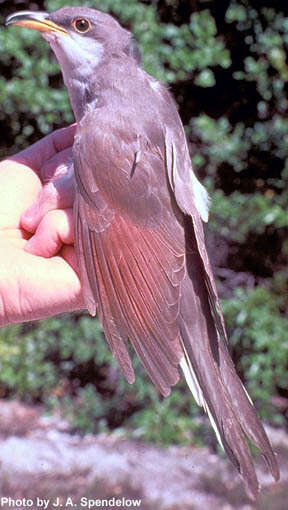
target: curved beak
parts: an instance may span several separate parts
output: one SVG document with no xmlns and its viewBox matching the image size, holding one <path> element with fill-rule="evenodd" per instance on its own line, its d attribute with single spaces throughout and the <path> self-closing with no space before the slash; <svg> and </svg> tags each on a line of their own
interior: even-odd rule
<svg viewBox="0 0 288 510">
<path fill-rule="evenodd" d="M 40 32 L 54 32 L 68 35 L 67 30 L 53 22 L 54 21 L 49 20 L 49 13 L 41 11 L 34 11 L 36 12 L 28 11 L 20 11 L 7 17 L 5 24 L 6 26 L 11 25 L 19 26 L 27 28 L 36 30 Z"/>
</svg>

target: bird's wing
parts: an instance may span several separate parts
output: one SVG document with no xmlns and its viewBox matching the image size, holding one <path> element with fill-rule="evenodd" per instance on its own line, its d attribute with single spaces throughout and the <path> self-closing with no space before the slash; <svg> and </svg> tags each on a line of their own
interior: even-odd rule
<svg viewBox="0 0 288 510">
<path fill-rule="evenodd" d="M 163 394 L 167 395 L 178 378 L 177 366 L 180 362 L 188 383 L 197 402 L 205 408 L 218 437 L 230 458 L 241 474 L 251 495 L 257 493 L 258 484 L 246 435 L 260 448 L 275 478 L 279 477 L 277 463 L 263 427 L 231 361 L 225 339 L 226 335 L 214 281 L 205 247 L 204 235 L 200 215 L 203 209 L 196 197 L 198 184 L 193 181 L 191 165 L 184 136 L 177 140 L 178 132 L 171 133 L 164 129 L 162 147 L 133 134 L 133 130 L 123 128 L 122 132 L 107 127 L 95 134 L 87 123 L 83 137 L 80 129 L 75 149 L 75 167 L 78 189 L 75 209 L 77 228 L 76 233 L 82 278 L 88 290 L 84 290 L 89 308 L 91 298 L 97 305 L 106 336 L 128 380 L 132 383 L 134 376 L 126 345 L 128 337 L 153 381 Z"/>
<path fill-rule="evenodd" d="M 174 194 L 177 203 L 182 212 L 186 215 L 190 216 L 192 220 L 197 247 L 202 260 L 204 271 L 203 279 L 207 288 L 210 306 L 213 313 L 213 317 L 217 325 L 218 332 L 223 340 L 227 341 L 227 336 L 223 317 L 211 266 L 206 247 L 202 220 L 207 222 L 208 218 L 209 199 L 206 191 L 196 178 L 192 168 L 189 152 L 182 126 L 176 130 L 165 127 L 165 143 L 164 156 L 167 174 L 169 179 L 169 183 Z M 181 146 L 181 151 L 178 150 Z"/>
<path fill-rule="evenodd" d="M 80 132 L 74 150 L 75 169 L 77 188 L 75 205 L 76 245 L 87 308 L 94 315 L 97 307 L 106 337 L 128 381 L 133 383 L 134 377 L 126 343 L 129 338 L 151 378 L 163 395 L 167 395 L 179 378 L 178 366 L 183 353 L 180 348 L 178 319 L 180 299 L 180 284 L 184 277 L 185 249 L 181 236 L 181 227 L 171 207 L 163 170 L 163 162 L 158 154 L 146 150 L 140 139 L 125 142 L 119 147 L 120 136 L 113 136 L 110 129 L 109 136 L 93 134 L 93 144 L 86 132 L 84 137 Z M 154 179 L 158 164 L 160 188 L 156 194 Z"/>
<path fill-rule="evenodd" d="M 187 222 L 186 233 L 190 250 L 186 252 L 187 273 L 191 276 L 183 281 L 183 296 L 181 303 L 181 338 L 185 355 L 181 365 L 188 383 L 197 401 L 207 412 L 220 442 L 231 460 L 243 477 L 248 493 L 254 497 L 258 489 L 258 482 L 246 438 L 247 437 L 259 448 L 276 481 L 279 477 L 279 470 L 275 456 L 263 427 L 250 398 L 236 372 L 228 350 L 224 321 L 210 264 L 206 249 L 201 214 L 201 204 L 197 206 L 196 194 L 199 189 L 192 174 L 191 164 L 187 146 L 177 143 L 178 133 L 166 129 L 165 144 L 165 155 L 167 174 L 179 207 L 192 221 Z M 199 317 L 200 322 L 204 315 L 206 324 L 199 327 L 194 317 Z M 201 307 L 195 299 L 195 295 L 200 296 Z M 196 272 L 201 275 L 202 282 L 200 284 Z M 201 337 L 201 342 L 194 340 Z M 203 313 L 203 305 L 207 312 Z"/>
</svg>

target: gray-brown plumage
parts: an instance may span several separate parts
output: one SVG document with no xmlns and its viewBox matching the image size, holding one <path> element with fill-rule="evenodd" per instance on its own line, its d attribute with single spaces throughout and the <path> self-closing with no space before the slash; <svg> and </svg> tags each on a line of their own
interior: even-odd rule
<svg viewBox="0 0 288 510">
<path fill-rule="evenodd" d="M 193 173 L 183 128 L 173 100 L 165 88 L 141 69 L 137 50 L 131 34 L 125 30 L 109 15 L 88 8 L 64 8 L 50 14 L 21 12 L 8 18 L 8 24 L 16 24 L 40 30 L 50 44 L 60 64 L 78 126 L 73 150 L 76 185 L 75 214 L 75 240 L 86 307 L 92 315 L 98 313 L 108 342 L 128 381 L 134 382 L 134 374 L 127 348 L 129 338 L 153 382 L 164 396 L 169 395 L 171 386 L 178 382 L 180 365 L 196 400 L 207 412 L 220 442 L 243 478 L 248 494 L 254 498 L 258 491 L 258 483 L 247 439 L 252 440 L 261 451 L 275 479 L 279 478 L 277 462 L 259 418 L 235 370 L 229 355 L 224 324 L 203 235 L 202 220 L 207 221 L 208 200 L 206 193 Z"/>
</svg>

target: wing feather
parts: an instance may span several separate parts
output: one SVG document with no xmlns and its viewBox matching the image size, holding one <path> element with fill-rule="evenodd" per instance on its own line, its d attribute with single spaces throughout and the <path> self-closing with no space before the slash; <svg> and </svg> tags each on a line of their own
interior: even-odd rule
<svg viewBox="0 0 288 510">
<path fill-rule="evenodd" d="M 84 263 L 83 273 L 89 276 L 89 292 L 96 297 L 100 317 L 106 337 L 128 381 L 133 382 L 134 378 L 126 344 L 129 338 L 148 373 L 163 395 L 168 395 L 171 387 L 179 378 L 178 366 L 181 355 L 179 344 L 177 319 L 179 311 L 179 293 L 184 256 L 174 249 L 170 254 L 167 249 L 167 244 L 157 238 L 158 231 L 143 231 L 132 224 L 127 224 L 127 220 L 116 214 L 104 230 L 98 231 L 92 230 L 90 221 L 86 219 L 89 212 L 87 204 L 80 194 L 77 199 L 78 203 L 77 210 L 80 239 L 78 251 L 85 254 L 82 259 Z M 157 246 L 157 256 L 147 248 L 152 245 Z M 84 242 L 89 244 L 83 248 Z M 88 235 L 85 227 L 90 231 Z"/>
</svg>

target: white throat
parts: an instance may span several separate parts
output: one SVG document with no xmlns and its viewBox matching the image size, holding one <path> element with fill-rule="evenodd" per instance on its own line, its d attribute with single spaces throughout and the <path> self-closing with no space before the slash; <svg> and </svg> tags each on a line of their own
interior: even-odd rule
<svg viewBox="0 0 288 510">
<path fill-rule="evenodd" d="M 76 120 L 79 121 L 83 116 L 85 112 L 85 107 L 93 102 L 97 101 L 97 98 L 91 96 L 91 91 L 88 90 L 88 84 L 91 83 L 91 74 L 93 74 L 100 63 L 104 52 L 103 45 L 91 38 L 86 38 L 77 34 L 69 35 L 47 32 L 42 35 L 49 43 L 60 65 L 64 81 L 67 88 L 71 104 Z"/>
</svg>

